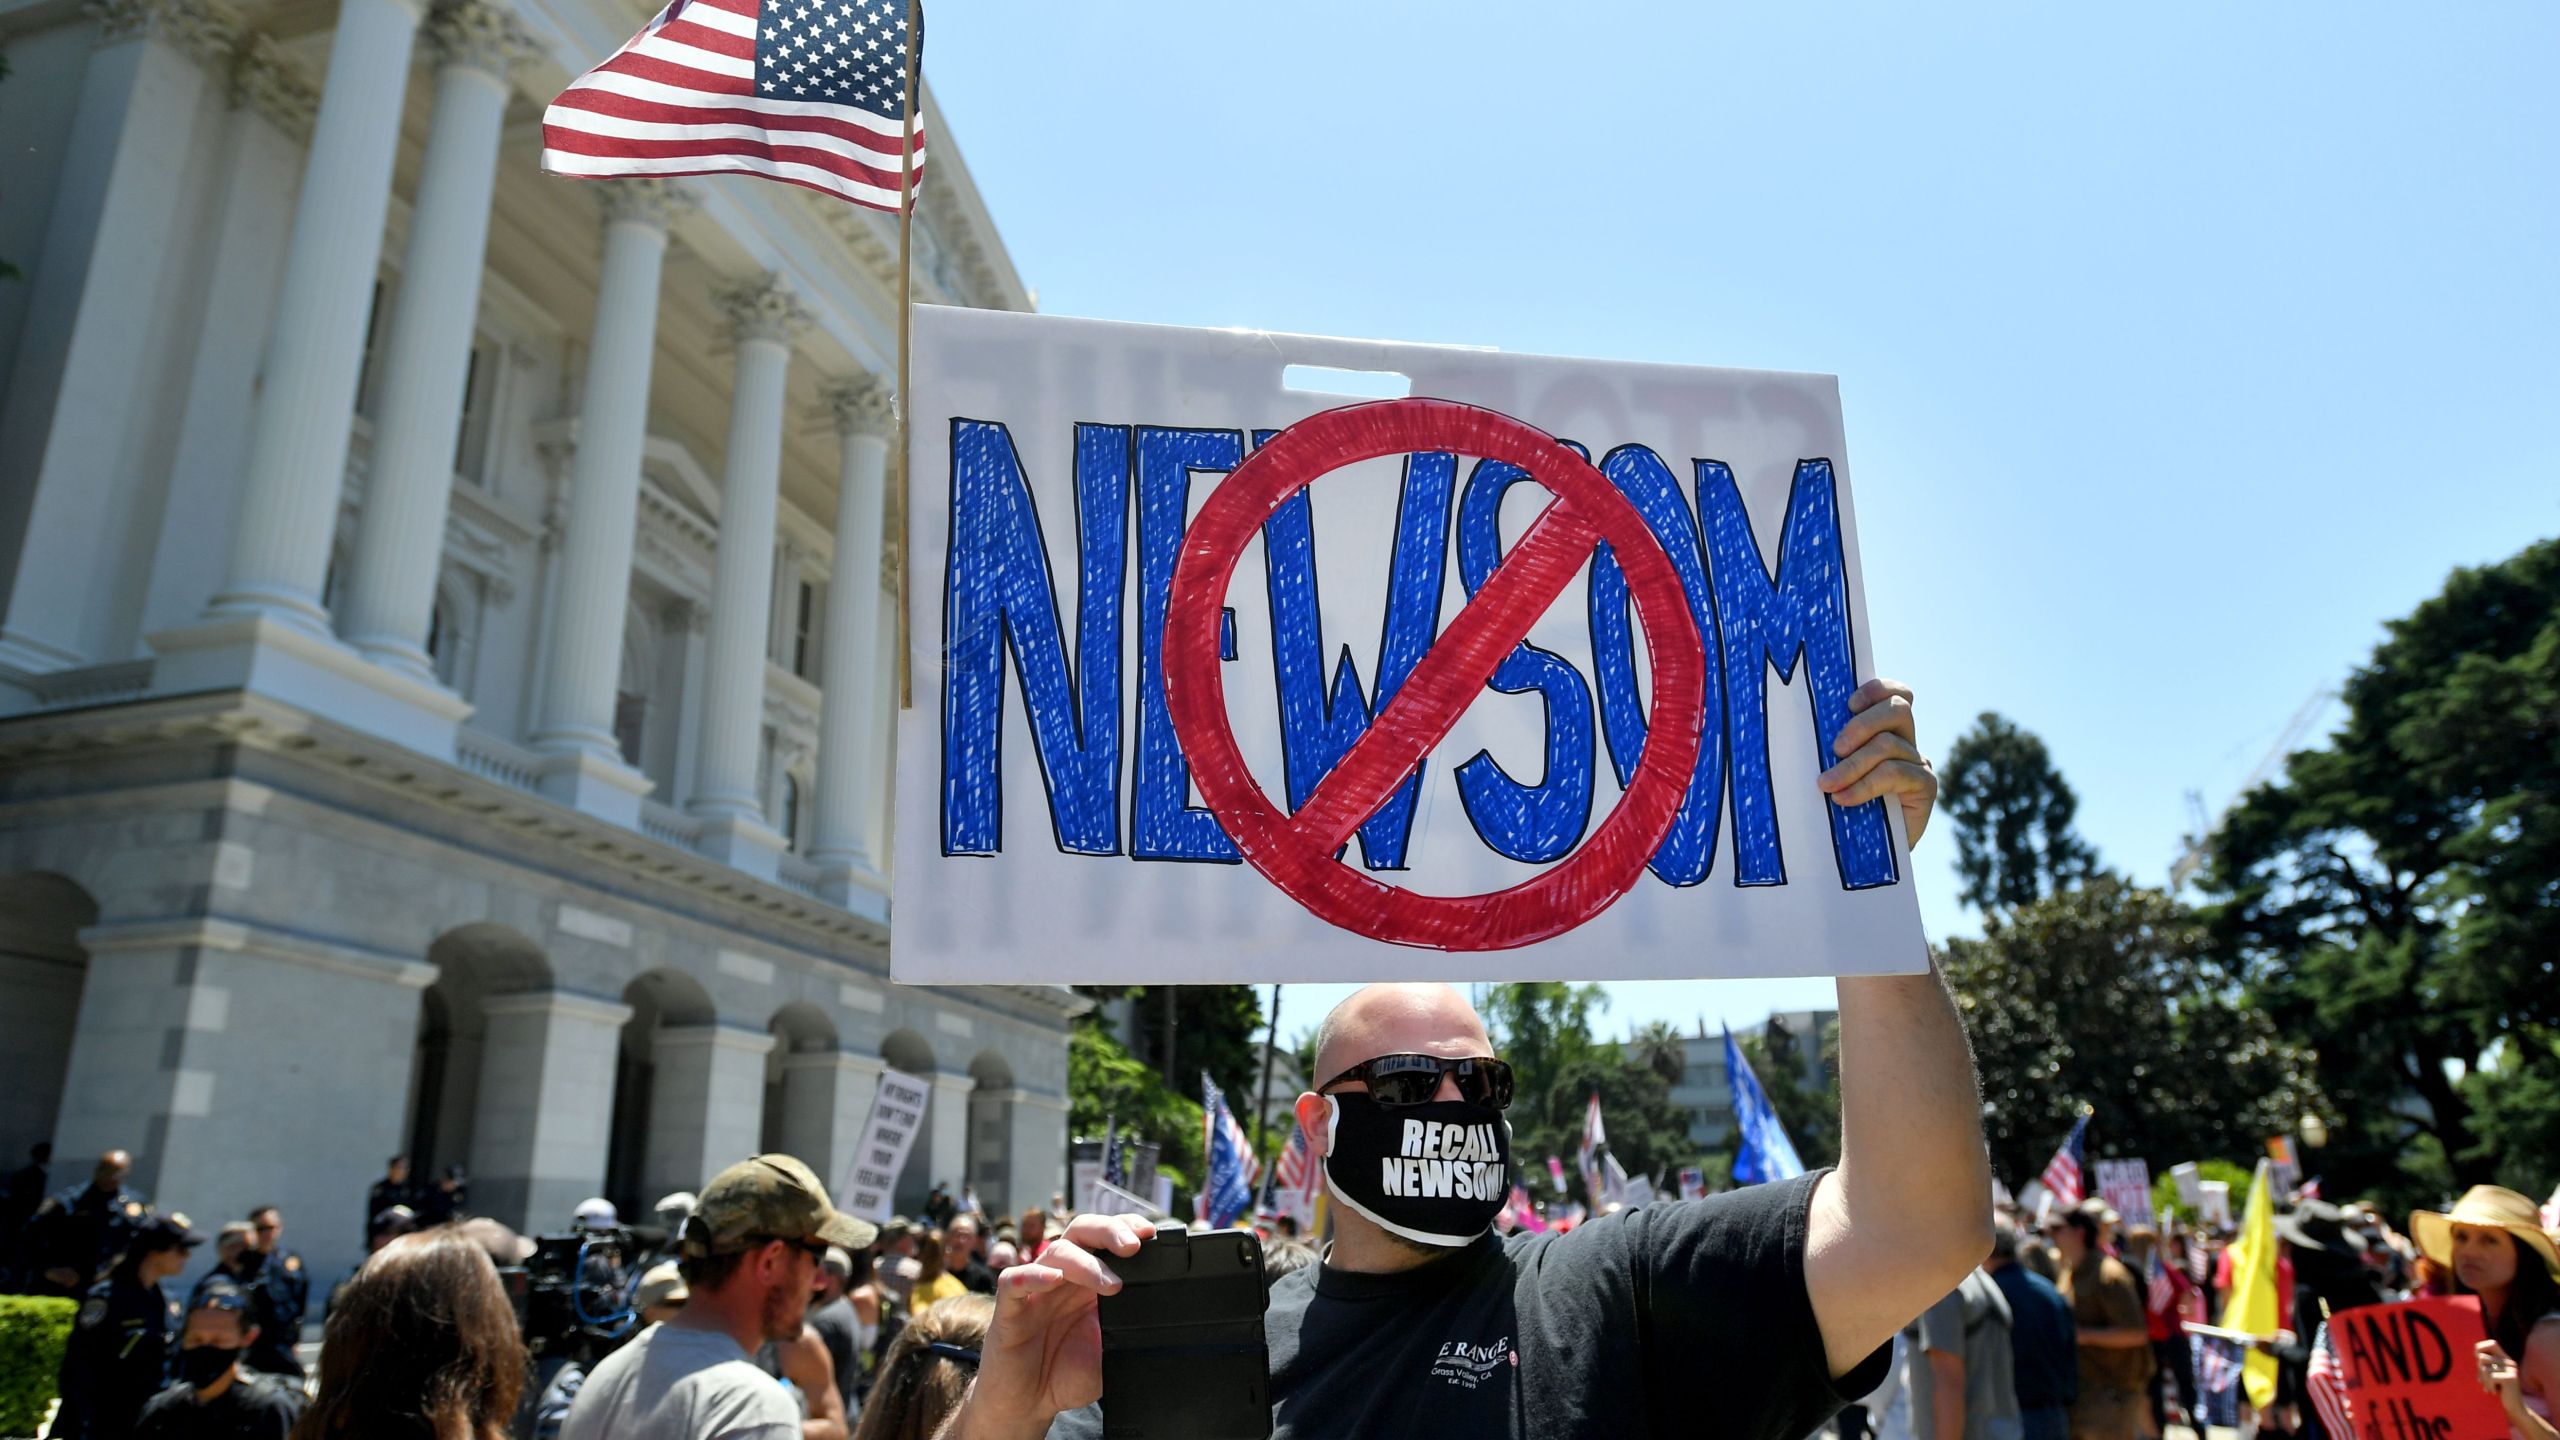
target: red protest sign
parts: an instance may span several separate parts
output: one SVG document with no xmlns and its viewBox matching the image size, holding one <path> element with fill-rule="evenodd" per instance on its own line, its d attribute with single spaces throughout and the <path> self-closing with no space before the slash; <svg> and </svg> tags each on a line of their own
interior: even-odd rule
<svg viewBox="0 0 2560 1440">
<path fill-rule="evenodd" d="M 2342 1362 L 2355 1424 L 2362 1440 L 2507 1440 L 2510 1428 L 2502 1406 L 2479 1382 L 2473 1348 L 2488 1336 L 2476 1296 L 2421 1299 L 2342 1311 L 2331 1315 L 2332 1345 Z"/>
<path fill-rule="evenodd" d="M 1643 516 L 1590 462 L 1534 427 L 1489 409 L 1420 397 L 1321 411 L 1274 436 L 1214 491 L 1188 530 L 1171 585 L 1164 641 L 1165 690 L 1171 719 L 1200 792 L 1243 857 L 1306 909 L 1334 925 L 1383 941 L 1446 950 L 1499 950 L 1559 935 L 1604 910 L 1632 888 L 1674 819 L 1697 759 L 1706 655 L 1676 570 Z M 1229 581 L 1246 545 L 1283 501 L 1331 470 L 1366 459 L 1425 450 L 1468 454 L 1515 463 L 1556 497 L 1431 649 L 1370 728 L 1293 815 L 1283 815 L 1250 775 L 1228 717 L 1220 672 L 1220 614 Z M 1434 896 L 1385 885 L 1340 862 L 1334 855 L 1484 689 L 1488 677 L 1605 539 L 1621 564 L 1652 656 L 1651 736 L 1619 803 L 1589 842 L 1543 875 L 1488 896 Z"/>
</svg>

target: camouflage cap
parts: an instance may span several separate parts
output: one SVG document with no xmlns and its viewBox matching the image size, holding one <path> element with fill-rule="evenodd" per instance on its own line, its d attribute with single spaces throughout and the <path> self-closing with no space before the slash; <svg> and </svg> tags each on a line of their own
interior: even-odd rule
<svg viewBox="0 0 2560 1440">
<path fill-rule="evenodd" d="M 803 1162 L 787 1154 L 759 1155 L 720 1172 L 699 1193 L 697 1208 L 682 1228 L 682 1252 L 697 1257 L 736 1251 L 770 1239 L 819 1241 L 852 1249 L 868 1246 L 878 1233 L 874 1224 L 835 1211 L 820 1180 Z"/>
</svg>

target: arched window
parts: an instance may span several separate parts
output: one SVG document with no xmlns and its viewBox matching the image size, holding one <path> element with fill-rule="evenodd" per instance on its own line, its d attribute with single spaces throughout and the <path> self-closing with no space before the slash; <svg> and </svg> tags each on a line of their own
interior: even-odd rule
<svg viewBox="0 0 2560 1440">
<path fill-rule="evenodd" d="M 800 850 L 800 827 L 801 793 L 799 782 L 795 776 L 785 773 L 782 782 L 781 811 L 779 828 L 786 840 L 788 849 L 794 853 Z"/>
</svg>

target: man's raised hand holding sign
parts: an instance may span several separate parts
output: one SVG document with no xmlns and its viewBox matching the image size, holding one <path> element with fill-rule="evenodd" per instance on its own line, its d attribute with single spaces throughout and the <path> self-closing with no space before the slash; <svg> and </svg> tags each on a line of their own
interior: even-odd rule
<svg viewBox="0 0 2560 1440">
<path fill-rule="evenodd" d="M 1440 985 L 1374 985 L 1341 1004 L 1320 1030 L 1316 1089 L 1296 1105 L 1335 1201 L 1336 1237 L 1322 1264 L 1276 1282 L 1266 1320 L 1276 1434 L 1299 1437 L 1437 1435 L 1549 1437 L 1696 1434 L 1702 1424 L 1753 1440 L 1794 1440 L 1876 1381 L 1891 1335 L 1957 1282 L 1988 1251 L 1989 1179 L 1970 1055 L 1953 1005 L 1936 974 L 1840 979 L 1843 1134 L 1840 1166 L 1792 1181 L 1621 1212 L 1563 1234 L 1494 1236 L 1489 1229 L 1512 1175 L 1481 1183 L 1483 1135 L 1501 1136 L 1510 1083 L 1477 1016 L 1459 993 Z M 944 1434 L 954 1440 L 1098 1437 L 1101 1345 L 1095 1298 L 1116 1288 L 1110 1259 L 1133 1254 L 1154 1227 L 1131 1217 L 1080 1217 L 1038 1261 L 1006 1271 L 975 1385 Z M 1869 681 L 1823 786 L 1841 804 L 1890 799 L 1914 838 L 1924 829 L 1937 786 L 1914 741 L 1908 689 Z"/>
</svg>

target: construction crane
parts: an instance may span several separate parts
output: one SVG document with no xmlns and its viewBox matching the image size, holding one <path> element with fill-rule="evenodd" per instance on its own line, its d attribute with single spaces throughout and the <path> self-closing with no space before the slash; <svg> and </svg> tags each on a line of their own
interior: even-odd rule
<svg viewBox="0 0 2560 1440">
<path fill-rule="evenodd" d="M 2339 691 L 2325 684 L 2312 693 L 2223 808 L 2208 818 L 2199 791 L 2189 790 L 2186 795 L 2194 830 L 2182 855 L 2172 864 L 2170 875 L 2172 892 L 2183 887 L 2203 865 L 2223 819 L 2233 805 L 2267 781 L 2327 713 L 2328 706 L 2339 698 Z"/>
</svg>

